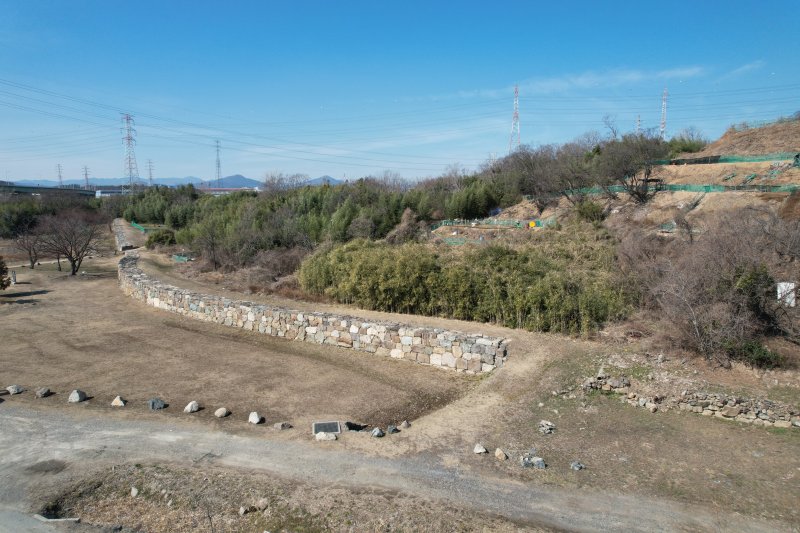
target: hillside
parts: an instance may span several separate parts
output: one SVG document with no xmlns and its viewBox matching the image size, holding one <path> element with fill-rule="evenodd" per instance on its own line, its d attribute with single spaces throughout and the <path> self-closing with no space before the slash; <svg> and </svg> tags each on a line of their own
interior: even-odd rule
<svg viewBox="0 0 800 533">
<path fill-rule="evenodd" d="M 696 154 L 692 154 L 691 157 L 698 157 L 716 155 L 759 155 L 786 152 L 800 153 L 800 120 L 789 121 L 777 123 L 757 128 L 742 129 L 730 128 L 721 138 L 710 144 L 702 151 Z"/>
</svg>

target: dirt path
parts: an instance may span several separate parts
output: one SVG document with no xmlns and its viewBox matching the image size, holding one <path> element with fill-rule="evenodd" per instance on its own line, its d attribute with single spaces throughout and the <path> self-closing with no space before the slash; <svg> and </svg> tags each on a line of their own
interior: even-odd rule
<svg viewBox="0 0 800 533">
<path fill-rule="evenodd" d="M 29 475 L 32 466 L 47 460 L 63 461 L 66 471 L 74 467 L 85 469 L 111 462 L 164 462 L 190 464 L 205 461 L 232 468 L 269 473 L 316 484 L 334 484 L 356 487 L 378 487 L 424 495 L 429 498 L 507 517 L 527 524 L 579 531 L 601 530 L 650 531 L 695 531 L 699 530 L 774 531 L 781 525 L 758 522 L 733 515 L 715 516 L 701 508 L 648 499 L 604 493 L 587 493 L 526 485 L 517 482 L 465 475 L 456 468 L 442 467 L 424 454 L 409 458 L 375 458 L 337 448 L 337 443 L 294 443 L 291 447 L 265 438 L 244 437 L 177 426 L 170 423 L 107 419 L 85 414 L 66 414 L 6 405 L 0 406 L 0 449 L 5 450 L 0 459 L 0 478 L 16 482 L 0 484 L 0 503 L 13 506 L 25 505 L 37 479 Z"/>
</svg>

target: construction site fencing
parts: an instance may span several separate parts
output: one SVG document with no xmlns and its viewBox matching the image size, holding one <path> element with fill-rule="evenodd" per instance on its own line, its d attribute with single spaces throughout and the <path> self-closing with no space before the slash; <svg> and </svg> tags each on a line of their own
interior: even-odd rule
<svg viewBox="0 0 800 533">
<path fill-rule="evenodd" d="M 800 190 L 800 185 L 761 185 L 748 183 L 739 185 L 697 184 L 657 184 L 650 186 L 654 190 L 659 191 L 682 192 L 699 192 L 703 193 L 716 192 L 782 192 L 791 193 Z M 586 196 L 593 195 L 599 195 L 613 193 L 623 193 L 627 192 L 627 188 L 622 185 L 612 185 L 614 186 L 602 187 L 597 186 L 578 189 L 571 189 L 564 191 L 564 194 L 571 196 L 582 195 Z M 525 200 L 533 200 L 534 196 L 525 196 Z"/>
<path fill-rule="evenodd" d="M 651 164 L 660 165 L 684 165 L 705 164 L 728 163 L 737 163 L 758 162 L 775 161 L 792 160 L 797 154 L 794 152 L 784 152 L 769 154 L 744 156 L 726 155 L 720 155 L 689 158 L 668 159 L 656 160 Z"/>
<path fill-rule="evenodd" d="M 143 233 L 147 233 L 148 229 L 144 227 L 132 220 L 131 223 L 130 221 L 131 226 L 140 231 Z"/>
</svg>

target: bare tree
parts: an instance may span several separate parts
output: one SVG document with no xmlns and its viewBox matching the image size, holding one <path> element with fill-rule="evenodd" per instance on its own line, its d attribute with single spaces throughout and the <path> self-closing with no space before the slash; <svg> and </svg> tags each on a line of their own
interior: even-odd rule
<svg viewBox="0 0 800 533">
<path fill-rule="evenodd" d="M 668 146 L 661 139 L 649 132 L 635 134 L 628 134 L 618 139 L 613 139 L 603 144 L 595 163 L 597 175 L 609 180 L 619 182 L 633 199 L 640 203 L 646 203 L 655 193 L 657 189 L 653 185 L 656 180 L 653 161 L 668 155 Z"/>
<path fill-rule="evenodd" d="M 285 174 L 281 172 L 270 172 L 265 175 L 264 180 L 263 191 L 265 195 L 269 196 L 301 186 L 306 180 L 307 182 L 310 176 L 303 174 Z"/>
<path fill-rule="evenodd" d="M 86 256 L 94 252 L 99 244 L 103 230 L 101 226 L 87 214 L 76 211 L 68 211 L 56 216 L 47 216 L 42 218 L 40 243 L 42 252 L 51 254 L 68 259 L 72 276 L 76 274 Z"/>
<path fill-rule="evenodd" d="M 34 269 L 41 251 L 42 245 L 41 235 L 37 228 L 34 227 L 33 223 L 29 223 L 23 231 L 18 234 L 14 240 L 14 244 L 15 248 L 27 254 L 30 266 L 30 269 Z"/>
</svg>

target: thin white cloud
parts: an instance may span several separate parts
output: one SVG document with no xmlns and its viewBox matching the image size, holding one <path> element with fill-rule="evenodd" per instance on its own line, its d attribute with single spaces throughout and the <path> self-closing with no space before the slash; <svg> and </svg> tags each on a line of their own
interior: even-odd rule
<svg viewBox="0 0 800 533">
<path fill-rule="evenodd" d="M 610 88 L 656 80 L 665 81 L 676 79 L 682 80 L 702 76 L 707 73 L 707 68 L 700 66 L 686 66 L 654 71 L 638 69 L 613 69 L 602 71 L 587 71 L 580 73 L 549 77 L 531 78 L 522 81 L 518 84 L 521 94 L 532 95 L 555 94 L 570 90 L 575 90 L 601 88 Z M 513 86 L 508 87 L 465 90 L 454 93 L 439 95 L 432 95 L 421 99 L 430 100 L 436 100 L 482 98 L 502 98 L 513 92 Z"/>
<path fill-rule="evenodd" d="M 721 79 L 727 79 L 735 77 L 752 72 L 758 70 L 762 68 L 766 65 L 766 62 L 762 60 L 757 60 L 745 64 L 738 67 L 725 74 Z"/>
</svg>

